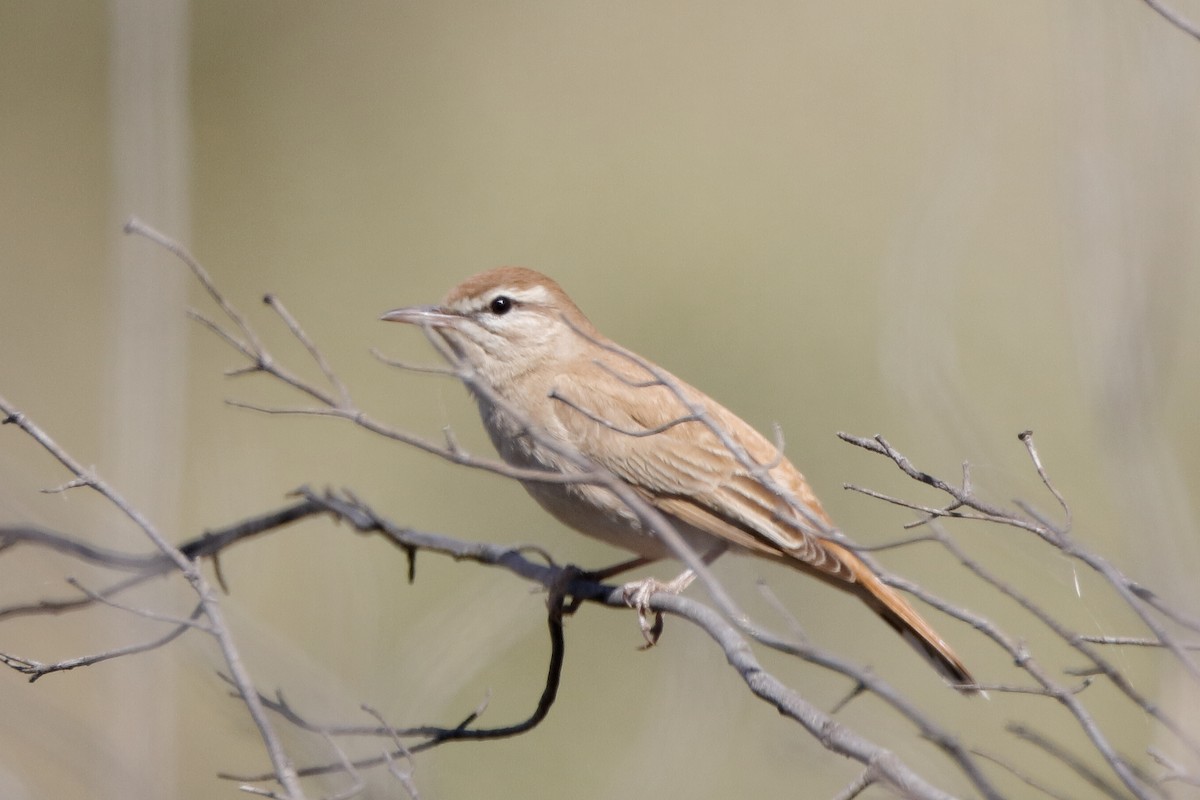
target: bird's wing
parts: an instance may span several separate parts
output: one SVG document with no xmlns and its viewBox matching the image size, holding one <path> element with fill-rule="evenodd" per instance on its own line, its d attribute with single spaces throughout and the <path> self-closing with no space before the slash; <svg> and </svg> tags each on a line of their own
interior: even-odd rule
<svg viewBox="0 0 1200 800">
<path fill-rule="evenodd" d="M 788 501 L 763 484 L 712 429 L 714 425 L 754 463 L 769 471 L 773 481 L 821 523 L 830 522 L 804 477 L 768 440 L 731 412 L 683 382 L 673 378 L 674 387 L 617 381 L 608 369 L 601 375 L 574 372 L 560 375 L 555 383 L 556 413 L 568 439 L 587 456 L 639 490 L 656 508 L 690 525 L 761 555 L 801 563 L 828 577 L 854 583 L 854 570 L 842 548 L 831 547 Z M 704 419 L 696 419 L 675 389 L 702 408 Z"/>
<path fill-rule="evenodd" d="M 819 535 L 817 526 L 753 474 L 709 424 L 716 427 L 755 464 L 768 469 L 772 481 L 820 523 L 833 526 L 802 474 L 765 438 L 737 416 L 687 384 L 673 379 L 671 388 L 628 372 L 626 381 L 614 380 L 612 366 L 597 374 L 564 373 L 557 378 L 553 393 L 559 400 L 556 415 L 564 437 L 588 457 L 636 488 L 657 509 L 691 526 L 757 554 L 798 567 L 860 597 L 953 684 L 967 693 L 976 681 L 948 645 L 902 596 L 884 583 L 854 552 Z M 703 420 L 696 417 L 675 391 L 703 410 Z"/>
</svg>

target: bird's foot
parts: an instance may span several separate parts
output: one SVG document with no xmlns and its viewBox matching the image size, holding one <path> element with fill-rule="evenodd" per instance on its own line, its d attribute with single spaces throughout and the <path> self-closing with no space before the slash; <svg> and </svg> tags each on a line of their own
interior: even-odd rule
<svg viewBox="0 0 1200 800">
<path fill-rule="evenodd" d="M 651 612 L 649 602 L 652 595 L 661 592 L 672 594 L 679 594 L 696 578 L 692 570 L 687 570 L 669 582 L 665 583 L 655 578 L 649 578 L 624 584 L 623 595 L 626 604 L 637 610 L 639 623 L 645 642 L 641 649 L 648 649 L 656 644 L 663 630 L 663 618 L 661 612 L 653 612 L 654 620 L 652 624 L 649 619 Z"/>
</svg>

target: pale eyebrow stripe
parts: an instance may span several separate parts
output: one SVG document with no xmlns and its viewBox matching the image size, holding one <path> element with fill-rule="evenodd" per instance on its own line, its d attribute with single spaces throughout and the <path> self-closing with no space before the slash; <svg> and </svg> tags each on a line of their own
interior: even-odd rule
<svg viewBox="0 0 1200 800">
<path fill-rule="evenodd" d="M 544 286 L 534 286 L 519 289 L 503 287 L 488 295 L 492 297 L 503 295 L 507 296 L 518 302 L 538 304 L 548 304 L 551 299 L 550 294 Z M 482 297 L 470 297 L 459 300 L 447 307 L 450 309 L 462 313 L 469 311 L 478 306 Z"/>
</svg>

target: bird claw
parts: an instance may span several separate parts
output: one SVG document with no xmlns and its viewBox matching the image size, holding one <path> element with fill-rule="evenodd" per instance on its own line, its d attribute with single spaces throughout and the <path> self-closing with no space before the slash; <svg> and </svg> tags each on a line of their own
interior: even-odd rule
<svg viewBox="0 0 1200 800">
<path fill-rule="evenodd" d="M 650 596 L 659 591 L 665 591 L 669 589 L 667 585 L 653 578 L 630 582 L 623 586 L 623 596 L 625 603 L 636 610 L 639 624 L 645 643 L 640 649 L 648 649 L 656 644 L 663 630 L 663 621 L 661 612 L 654 612 L 654 623 L 649 622 L 650 609 L 649 604 Z"/>
<path fill-rule="evenodd" d="M 657 611 L 653 612 L 654 618 L 653 624 L 649 619 L 650 613 L 649 602 L 652 595 L 659 592 L 671 594 L 679 594 L 693 581 L 694 575 L 689 569 L 667 584 L 654 578 L 649 578 L 624 584 L 622 588 L 625 603 L 637 611 L 639 624 L 645 643 L 640 649 L 648 649 L 656 645 L 662 633 L 664 625 L 662 613 Z"/>
</svg>

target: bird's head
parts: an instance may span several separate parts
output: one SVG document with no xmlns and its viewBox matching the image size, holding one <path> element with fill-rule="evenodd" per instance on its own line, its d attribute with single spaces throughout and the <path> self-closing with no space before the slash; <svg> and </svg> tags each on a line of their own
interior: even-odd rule
<svg viewBox="0 0 1200 800">
<path fill-rule="evenodd" d="M 448 344 L 455 354 L 473 366 L 480 376 L 496 388 L 501 388 L 510 381 L 535 371 L 552 371 L 567 363 L 599 338 L 599 334 L 579 309 L 554 280 L 533 270 L 515 267 L 500 267 L 469 278 L 452 289 L 440 305 L 399 308 L 385 313 L 380 319 L 426 327 Z"/>
</svg>

